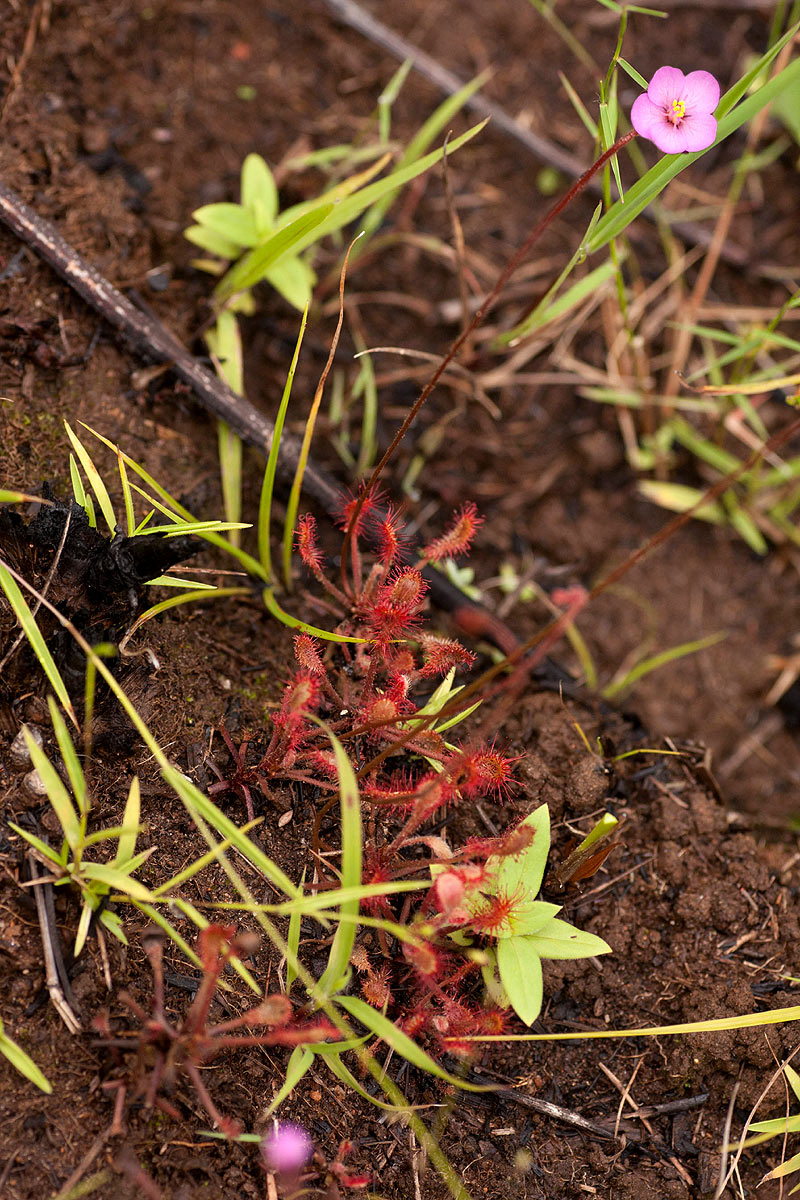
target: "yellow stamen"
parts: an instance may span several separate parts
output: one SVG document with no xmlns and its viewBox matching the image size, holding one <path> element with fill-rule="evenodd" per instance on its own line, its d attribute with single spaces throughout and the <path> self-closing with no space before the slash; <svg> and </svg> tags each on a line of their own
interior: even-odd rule
<svg viewBox="0 0 800 1200">
<path fill-rule="evenodd" d="M 676 123 L 685 117 L 685 102 L 682 100 L 673 100 L 672 105 L 672 109 L 673 111 L 671 119 L 673 123 Z"/>
</svg>

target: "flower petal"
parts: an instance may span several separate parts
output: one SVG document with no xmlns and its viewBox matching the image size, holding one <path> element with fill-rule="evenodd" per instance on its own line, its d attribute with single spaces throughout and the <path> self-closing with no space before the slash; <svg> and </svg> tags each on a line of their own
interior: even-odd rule
<svg viewBox="0 0 800 1200">
<path fill-rule="evenodd" d="M 685 102 L 687 114 L 692 116 L 696 113 L 713 113 L 720 101 L 720 87 L 718 82 L 712 74 L 702 69 L 689 73 L 686 77 L 680 97 Z"/>
<path fill-rule="evenodd" d="M 661 122 L 655 124 L 647 135 L 662 152 L 671 154 L 680 153 L 686 150 L 686 121 L 682 122 L 680 127 L 674 125 L 664 117 Z"/>
<path fill-rule="evenodd" d="M 693 113 L 688 113 L 680 125 L 679 133 L 683 136 L 684 144 L 682 149 L 692 152 L 703 150 L 712 145 L 716 137 L 717 131 L 717 122 L 714 117 L 705 113 Z"/>
<path fill-rule="evenodd" d="M 647 138 L 652 138 L 652 130 L 657 125 L 665 123 L 665 117 L 664 110 L 653 103 L 647 94 L 642 94 L 635 100 L 631 110 L 631 123 L 638 134 Z"/>
<path fill-rule="evenodd" d="M 657 70 L 650 81 L 647 94 L 649 98 L 654 104 L 663 108 L 671 108 L 673 100 L 681 98 L 685 84 L 685 77 L 682 71 L 674 67 L 664 66 Z M 708 74 L 703 72 L 697 72 L 697 74 Z"/>
</svg>

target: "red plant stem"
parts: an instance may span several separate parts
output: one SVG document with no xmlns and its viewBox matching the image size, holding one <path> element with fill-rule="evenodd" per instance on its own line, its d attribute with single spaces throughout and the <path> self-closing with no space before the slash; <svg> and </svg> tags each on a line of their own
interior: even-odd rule
<svg viewBox="0 0 800 1200">
<path fill-rule="evenodd" d="M 587 185 L 598 170 L 636 136 L 636 131 L 632 130 L 620 138 L 591 165 L 533 228 L 520 248 L 513 254 L 490 291 L 433 372 L 359 496 L 351 519 L 346 530 L 342 551 L 342 578 L 345 578 L 346 563 L 361 509 L 385 467 L 392 457 L 422 407 L 455 357 L 484 319 L 508 283 L 511 277 L 527 256 L 532 248 L 553 221 Z"/>
</svg>

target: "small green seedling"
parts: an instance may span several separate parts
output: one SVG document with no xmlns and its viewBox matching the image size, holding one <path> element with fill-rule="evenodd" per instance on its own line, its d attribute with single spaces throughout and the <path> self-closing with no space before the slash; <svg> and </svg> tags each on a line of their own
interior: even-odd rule
<svg viewBox="0 0 800 1200">
<path fill-rule="evenodd" d="M 277 187 L 269 167 L 260 155 L 251 152 L 245 159 L 241 169 L 240 188 L 240 203 L 216 203 L 203 206 L 192 214 L 196 223 L 185 231 L 186 239 L 214 256 L 213 260 L 204 259 L 196 260 L 194 266 L 218 276 L 224 270 L 223 261 L 230 263 L 238 260 L 243 253 L 267 241 L 279 227 L 279 204 Z M 262 278 L 278 291 L 290 304 L 302 311 L 310 300 L 316 277 L 310 265 L 296 253 L 288 253 L 264 270 Z M 239 303 L 240 311 L 253 312 L 252 300 L 248 293 Z"/>
<path fill-rule="evenodd" d="M 132 779 L 125 807 L 122 825 L 93 833 L 87 833 L 91 805 L 85 776 L 65 723 L 53 698 L 48 697 L 51 718 L 71 788 L 67 788 L 53 764 L 24 726 L 25 738 L 34 768 L 39 774 L 64 835 L 62 847 L 57 851 L 43 840 L 12 823 L 10 827 L 29 843 L 37 857 L 50 871 L 54 885 L 73 884 L 81 894 L 82 908 L 73 955 L 78 956 L 85 942 L 92 914 L 99 911 L 99 922 L 123 943 L 128 944 L 119 915 L 100 906 L 113 889 L 132 900 L 147 903 L 154 899 L 150 891 L 132 876 L 150 855 L 151 849 L 134 854 L 136 840 L 140 829 L 140 793 L 138 777 Z M 85 851 L 102 842 L 117 839 L 116 855 L 108 862 L 87 861 Z"/>
<path fill-rule="evenodd" d="M 517 827 L 525 846 L 517 853 L 487 859 L 485 879 L 480 883 L 476 898 L 469 904 L 471 915 L 468 928 L 487 934 L 497 941 L 495 947 L 487 952 L 490 961 L 482 968 L 489 995 L 504 1007 L 511 1007 L 528 1026 L 540 1015 L 543 998 L 542 959 L 577 959 L 611 952 L 611 947 L 600 937 L 578 929 L 556 916 L 562 906 L 535 899 L 540 889 L 550 849 L 549 807 L 542 805 Z"/>
</svg>

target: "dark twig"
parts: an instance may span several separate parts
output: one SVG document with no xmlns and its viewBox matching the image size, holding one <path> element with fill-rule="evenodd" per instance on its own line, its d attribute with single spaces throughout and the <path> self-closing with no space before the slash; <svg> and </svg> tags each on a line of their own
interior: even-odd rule
<svg viewBox="0 0 800 1200">
<path fill-rule="evenodd" d="M 471 1082 L 493 1087 L 493 1094 L 504 1099 L 512 1101 L 530 1110 L 608 1140 L 615 1140 L 614 1131 L 605 1125 L 589 1120 L 573 1110 L 529 1095 L 519 1089 L 499 1086 L 491 1079 L 479 1075 L 474 1072 L 470 1075 Z"/>
</svg>

